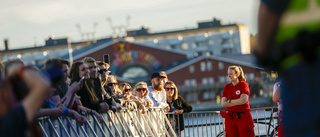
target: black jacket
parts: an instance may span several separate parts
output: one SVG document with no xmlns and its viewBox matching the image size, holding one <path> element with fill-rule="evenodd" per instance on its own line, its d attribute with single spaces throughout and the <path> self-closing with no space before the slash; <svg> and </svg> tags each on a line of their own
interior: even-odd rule
<svg viewBox="0 0 320 137">
<path fill-rule="evenodd" d="M 180 96 L 178 96 L 178 99 L 174 100 L 173 101 L 173 106 L 174 108 L 180 110 L 178 109 L 183 109 L 185 114 L 186 113 L 193 111 L 192 110 L 192 106 L 191 106 Z M 184 130 L 184 119 L 183 114 L 179 114 L 179 119 L 180 131 Z M 170 111 L 172 109 L 170 104 L 168 103 L 170 102 L 167 102 L 170 107 Z"/>
</svg>

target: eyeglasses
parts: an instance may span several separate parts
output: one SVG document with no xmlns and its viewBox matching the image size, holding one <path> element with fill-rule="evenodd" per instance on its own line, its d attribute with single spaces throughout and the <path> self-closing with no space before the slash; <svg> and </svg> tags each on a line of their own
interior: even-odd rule
<svg viewBox="0 0 320 137">
<path fill-rule="evenodd" d="M 87 68 L 91 69 L 96 69 L 98 67 L 94 66 L 91 66 Z"/>
<path fill-rule="evenodd" d="M 108 74 L 112 72 L 106 69 L 100 69 L 98 72 L 101 74 L 105 73 L 109 73 Z"/>
<path fill-rule="evenodd" d="M 131 91 L 131 87 L 130 89 L 124 89 L 125 92 Z"/>
<path fill-rule="evenodd" d="M 176 88 L 165 88 L 166 91 L 173 90 Z"/>
<path fill-rule="evenodd" d="M 140 92 L 141 91 L 146 91 L 146 88 L 137 88 L 136 91 Z"/>
<path fill-rule="evenodd" d="M 115 86 L 119 83 L 108 83 L 108 86 L 111 86 L 115 85 Z"/>
</svg>

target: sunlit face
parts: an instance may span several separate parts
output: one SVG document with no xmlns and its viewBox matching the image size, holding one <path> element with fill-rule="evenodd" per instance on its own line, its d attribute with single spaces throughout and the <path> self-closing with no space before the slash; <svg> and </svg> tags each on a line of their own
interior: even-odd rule
<svg viewBox="0 0 320 137">
<path fill-rule="evenodd" d="M 69 76 L 69 72 L 68 74 L 69 68 L 67 64 L 63 64 L 62 66 L 62 70 L 64 81 L 66 82 Z"/>
<path fill-rule="evenodd" d="M 175 91 L 175 87 L 173 85 L 169 84 L 167 84 L 165 88 L 166 93 L 167 97 L 173 97 Z"/>
<path fill-rule="evenodd" d="M 147 91 L 147 87 L 144 85 L 138 85 L 135 90 L 136 95 L 141 98 L 144 98 L 145 94 L 146 96 Z"/>
<path fill-rule="evenodd" d="M 132 91 L 130 90 L 132 90 L 130 86 L 125 86 L 124 89 L 125 94 L 128 94 L 126 95 L 131 96 L 132 95 Z"/>
<path fill-rule="evenodd" d="M 109 87 L 111 91 L 115 91 L 118 87 L 118 85 L 117 80 L 116 80 L 112 78 L 108 81 L 108 87 Z"/>
<path fill-rule="evenodd" d="M 238 80 L 238 74 L 236 74 L 234 70 L 228 69 L 228 77 L 231 82 L 234 82 Z"/>
<path fill-rule="evenodd" d="M 97 69 L 98 69 L 95 62 L 91 63 L 86 63 L 87 66 L 90 72 L 90 78 L 97 78 L 98 74 L 97 73 Z"/>
<path fill-rule="evenodd" d="M 102 81 L 106 81 L 106 77 L 107 78 L 109 73 L 108 72 L 108 71 L 105 66 L 106 65 L 100 65 L 99 68 L 99 74 L 101 78 Z M 100 73 L 101 70 L 102 73 Z"/>
<path fill-rule="evenodd" d="M 156 77 L 151 80 L 152 86 L 155 90 L 162 91 L 164 86 L 165 80 L 165 78 L 160 77 Z"/>
<path fill-rule="evenodd" d="M 89 70 L 85 64 L 81 64 L 79 67 L 79 75 L 80 77 L 84 77 L 84 79 L 89 79 L 90 78 L 89 71 Z"/>
</svg>

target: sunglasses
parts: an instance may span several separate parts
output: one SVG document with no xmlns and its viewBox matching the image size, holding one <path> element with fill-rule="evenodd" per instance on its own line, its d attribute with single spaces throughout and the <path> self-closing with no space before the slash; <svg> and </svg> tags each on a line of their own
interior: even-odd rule
<svg viewBox="0 0 320 137">
<path fill-rule="evenodd" d="M 173 90 L 176 88 L 165 88 L 166 91 Z"/>
<path fill-rule="evenodd" d="M 141 91 L 146 91 L 146 88 L 137 88 L 136 91 L 140 92 Z"/>
<path fill-rule="evenodd" d="M 115 85 L 116 87 L 117 83 L 108 83 L 108 86 L 112 86 Z"/>
<path fill-rule="evenodd" d="M 130 89 L 124 89 L 125 92 L 131 91 L 131 87 Z"/>
<path fill-rule="evenodd" d="M 98 72 L 101 74 L 105 73 L 109 73 L 108 74 L 112 72 L 106 69 L 100 69 Z"/>
</svg>

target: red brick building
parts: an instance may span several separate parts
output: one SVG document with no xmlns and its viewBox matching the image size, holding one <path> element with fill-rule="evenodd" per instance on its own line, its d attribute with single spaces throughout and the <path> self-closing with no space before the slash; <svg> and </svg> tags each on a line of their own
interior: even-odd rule
<svg viewBox="0 0 320 137">
<path fill-rule="evenodd" d="M 174 81 L 179 89 L 179 95 L 183 96 L 189 103 L 216 102 L 219 104 L 222 91 L 225 84 L 229 82 L 227 75 L 228 66 L 235 65 L 241 66 L 244 71 L 246 79 L 249 84 L 250 88 L 257 88 L 251 91 L 251 97 L 258 97 L 264 95 L 263 85 L 259 84 L 261 81 L 263 72 L 262 69 L 248 62 L 242 61 L 237 56 L 236 59 L 232 59 L 224 57 L 215 56 L 211 56 L 189 57 L 184 53 L 151 46 L 134 43 L 124 42 L 106 43 L 105 44 L 87 49 L 79 54 L 75 55 L 75 60 L 80 60 L 86 57 L 92 57 L 98 60 L 103 60 L 103 54 L 109 54 L 112 74 L 116 76 L 121 81 L 126 81 L 134 84 L 140 81 L 150 82 L 149 76 L 156 71 L 164 71 L 167 73 L 169 80 Z M 243 57 L 247 55 L 239 55 Z"/>
</svg>

